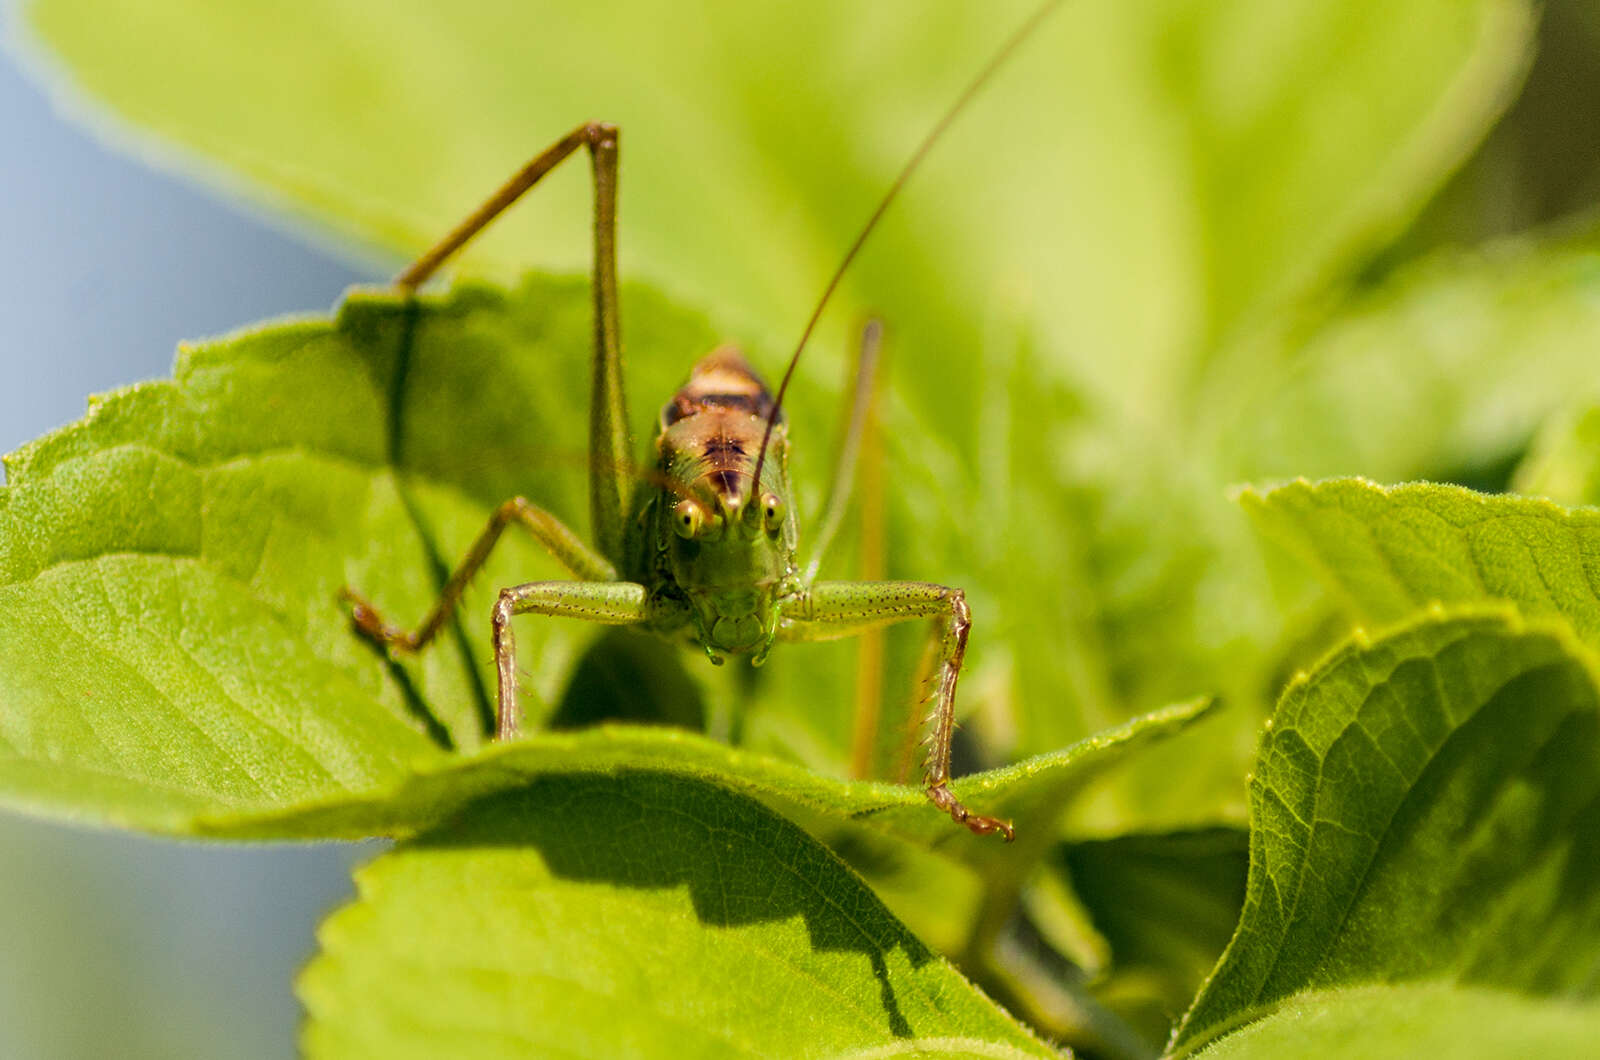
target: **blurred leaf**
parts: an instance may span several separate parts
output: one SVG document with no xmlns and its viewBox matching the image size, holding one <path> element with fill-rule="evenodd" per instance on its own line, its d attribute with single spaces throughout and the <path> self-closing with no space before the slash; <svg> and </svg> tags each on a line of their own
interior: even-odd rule
<svg viewBox="0 0 1600 1060">
<path fill-rule="evenodd" d="M 1241 358 L 1238 374 L 1214 379 L 1221 463 L 1240 480 L 1358 474 L 1387 481 L 1442 475 L 1492 464 L 1521 449 L 1550 410 L 1600 389 L 1593 367 L 1593 336 L 1600 327 L 1600 229 L 1590 224 L 1580 230 L 1507 240 L 1478 250 L 1445 252 L 1408 267 L 1342 310 L 1281 368 L 1264 372 L 1259 358 Z"/>
<path fill-rule="evenodd" d="M 1124 836 L 1061 846 L 1050 867 L 1063 873 L 1106 944 L 1105 966 L 1091 969 L 1094 997 L 1139 1030 L 1142 1036 L 1159 1048 L 1216 963 L 1236 928 L 1243 900 L 1248 860 L 1247 835 L 1240 829 L 1214 829 L 1201 832 Z"/>
<path fill-rule="evenodd" d="M 402 845 L 358 874 L 359 900 L 334 915 L 319 932 L 322 949 L 297 988 L 310 1013 L 304 1045 L 313 1057 L 576 1055 L 676 1056 L 902 1054 L 959 1057 L 1056 1056 L 907 932 L 842 863 L 798 829 L 744 797 L 688 775 L 627 770 L 545 777 L 474 804 L 439 830 Z"/>
<path fill-rule="evenodd" d="M 1292 548 L 1312 566 L 1358 620 L 1379 625 L 1393 623 L 1433 605 L 1509 599 L 1528 616 L 1559 615 L 1590 646 L 1600 644 L 1600 597 L 1596 593 L 1596 569 L 1600 564 L 1600 511 L 1561 508 L 1547 501 L 1509 496 L 1486 496 L 1456 487 L 1425 484 L 1385 487 L 1354 479 L 1319 483 L 1297 482 L 1262 493 L 1247 490 L 1240 499 L 1262 530 Z"/>
<path fill-rule="evenodd" d="M 1517 492 L 1542 496 L 1563 504 L 1592 506 L 1600 503 L 1600 407 L 1580 407 L 1547 421 L 1523 463 L 1518 467 L 1514 483 Z"/>
<path fill-rule="evenodd" d="M 1202 1055 L 1217 1060 L 1274 1060 L 1283 1056 L 1337 1058 L 1358 1056 L 1372 1060 L 1404 1060 L 1427 1056 L 1490 1060 L 1511 1056 L 1536 1056 L 1553 1060 L 1581 1060 L 1592 1055 L 1594 1043 L 1600 1036 L 1600 1007 L 1532 998 L 1517 993 L 1445 984 L 1357 987 L 1298 995 L 1269 1014 L 1210 1046 Z"/>
<path fill-rule="evenodd" d="M 64 60 L 70 79 L 117 115 L 198 156 L 250 191 L 384 247 L 411 253 L 434 240 L 527 157 L 587 117 L 618 121 L 625 131 L 624 246 L 628 271 L 703 304 L 746 313 L 764 339 L 791 336 L 825 276 L 899 166 L 982 61 L 1036 4 L 815 3 L 795 10 L 713 1 L 686 21 L 676 5 L 646 0 L 603 11 L 550 2 L 362 5 L 160 2 L 113 10 L 75 0 L 33 0 L 27 23 Z M 1188 381 L 1181 367 L 1261 308 L 1316 288 L 1391 239 L 1498 112 L 1521 70 L 1532 26 L 1528 5 L 1508 0 L 1418 0 L 1400 13 L 1376 0 L 1067 3 L 948 138 L 850 284 L 922 350 L 978 350 L 998 290 L 1029 276 L 1028 312 L 1046 328 L 1051 352 L 1082 351 L 1080 367 L 1124 401 L 1159 413 Z M 532 265 L 575 269 L 586 257 L 587 199 L 576 171 L 468 253 L 504 278 Z M 949 408 L 962 392 L 910 381 L 932 408 Z"/>
<path fill-rule="evenodd" d="M 1590 211 L 1600 199 L 1600 129 L 1591 118 L 1600 106 L 1600 69 L 1593 60 L 1600 51 L 1600 10 L 1589 0 L 1545 0 L 1540 5 L 1534 58 L 1519 96 L 1476 152 L 1444 187 L 1399 243 L 1383 256 L 1388 262 L 1401 261 L 1431 247 L 1468 244 L 1525 230 Z"/>
<path fill-rule="evenodd" d="M 1450 612 L 1414 623 L 1377 642 L 1358 640 L 1291 685 L 1262 742 L 1251 790 L 1251 864 L 1244 911 L 1235 937 L 1176 1035 L 1173 1043 L 1187 1050 L 1307 991 L 1426 980 L 1497 988 L 1564 999 L 1594 996 L 1594 955 L 1600 945 L 1600 705 L 1594 658 L 1559 619 L 1534 623 L 1508 609 Z"/>
</svg>

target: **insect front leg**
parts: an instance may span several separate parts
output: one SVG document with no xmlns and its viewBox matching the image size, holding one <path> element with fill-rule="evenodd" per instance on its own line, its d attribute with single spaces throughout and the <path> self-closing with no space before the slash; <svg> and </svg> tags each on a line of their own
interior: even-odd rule
<svg viewBox="0 0 1600 1060">
<path fill-rule="evenodd" d="M 613 582 L 618 574 L 610 562 L 587 547 L 576 534 L 548 511 L 518 497 L 501 504 L 449 580 L 433 608 L 413 632 L 387 624 L 372 604 L 351 588 L 344 588 L 342 596 L 351 606 L 351 617 L 358 629 L 375 642 L 403 652 L 414 652 L 425 646 L 442 629 L 471 579 L 487 560 L 505 528 L 513 521 L 519 522 L 576 578 L 588 581 Z"/>
<path fill-rule="evenodd" d="M 578 618 L 609 625 L 629 625 L 644 622 L 648 615 L 648 590 L 638 583 L 613 581 L 557 581 L 530 583 L 501 590 L 492 613 L 493 637 L 498 678 L 496 739 L 511 739 L 518 734 L 521 717 L 516 691 L 515 641 L 511 621 L 513 615 L 528 613 Z"/>
<path fill-rule="evenodd" d="M 956 687 L 970 629 L 970 615 L 963 590 L 931 583 L 903 581 L 853 582 L 824 580 L 785 602 L 781 613 L 780 638 L 792 641 L 828 640 L 856 635 L 871 629 L 917 618 L 934 620 L 939 653 L 938 672 L 924 772 L 924 785 L 930 801 L 978 835 L 1000 832 L 1008 842 L 1015 837 L 1010 823 L 970 812 L 948 788 Z"/>
</svg>

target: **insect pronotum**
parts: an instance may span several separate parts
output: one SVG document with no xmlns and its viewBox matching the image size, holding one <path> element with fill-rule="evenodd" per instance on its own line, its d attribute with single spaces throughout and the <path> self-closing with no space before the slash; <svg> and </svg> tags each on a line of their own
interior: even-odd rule
<svg viewBox="0 0 1600 1060">
<path fill-rule="evenodd" d="M 417 652 L 436 636 L 508 525 L 520 523 L 572 574 L 574 580 L 529 583 L 501 589 L 491 615 L 498 679 L 496 737 L 513 739 L 519 728 L 513 615 L 568 616 L 696 641 L 716 664 L 728 653 L 762 663 L 776 641 L 830 640 L 909 620 L 931 621 L 937 650 L 936 684 L 927 729 L 923 784 L 932 803 L 975 833 L 1015 837 L 1011 823 L 970 811 L 949 789 L 955 694 L 971 623 L 963 590 L 924 581 L 814 581 L 815 562 L 803 572 L 797 562 L 798 533 L 788 475 L 788 436 L 781 405 L 801 353 L 843 275 L 898 192 L 949 125 L 1062 0 L 1049 0 L 1009 37 L 917 147 L 879 203 L 823 290 L 774 396 L 736 349 L 722 346 L 699 361 L 660 415 L 654 476 L 643 483 L 631 476 L 632 446 L 623 394 L 615 266 L 618 128 L 605 122 L 585 122 L 536 157 L 396 279 L 396 288 L 409 296 L 455 252 L 552 169 L 582 147 L 591 154 L 594 192 L 594 339 L 590 431 L 590 498 L 595 547 L 591 548 L 551 513 L 518 496 L 501 504 L 449 580 L 432 609 L 414 631 L 392 626 L 355 590 L 344 591 L 359 631 L 393 651 Z M 825 519 L 825 543 L 847 498 L 836 482 Z M 856 399 L 845 451 L 857 448 L 866 402 Z M 858 398 L 873 384 L 873 358 L 864 353 L 855 383 Z"/>
</svg>

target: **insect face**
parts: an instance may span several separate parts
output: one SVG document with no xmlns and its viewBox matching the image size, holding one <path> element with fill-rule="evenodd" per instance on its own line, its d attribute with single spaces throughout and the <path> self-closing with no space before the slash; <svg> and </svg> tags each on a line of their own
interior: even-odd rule
<svg viewBox="0 0 1600 1060">
<path fill-rule="evenodd" d="M 663 411 L 657 443 L 658 473 L 672 488 L 661 500 L 655 543 L 659 575 L 688 603 L 698 638 L 715 660 L 722 653 L 764 655 L 776 635 L 780 602 L 799 589 L 795 560 L 796 532 L 789 511 L 786 459 L 768 461 L 759 489 L 754 480 L 756 457 L 772 402 L 765 385 L 738 353 L 726 347 L 703 359 Z M 787 442 L 780 438 L 774 453 L 782 453 Z"/>
</svg>

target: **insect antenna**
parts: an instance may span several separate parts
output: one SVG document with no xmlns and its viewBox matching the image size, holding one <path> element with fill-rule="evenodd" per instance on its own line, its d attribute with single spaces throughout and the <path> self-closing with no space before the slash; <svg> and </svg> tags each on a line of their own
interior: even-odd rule
<svg viewBox="0 0 1600 1060">
<path fill-rule="evenodd" d="M 1015 53 L 1065 0 L 1047 0 L 1016 30 L 1005 40 L 989 61 L 968 84 L 952 105 L 924 137 L 882 197 L 832 275 L 806 324 L 782 377 L 766 421 L 752 482 L 752 491 L 759 491 L 763 466 L 773 430 L 781 411 L 783 401 L 799 360 L 824 310 L 848 269 L 888 208 L 931 150 L 957 118 Z"/>
</svg>

